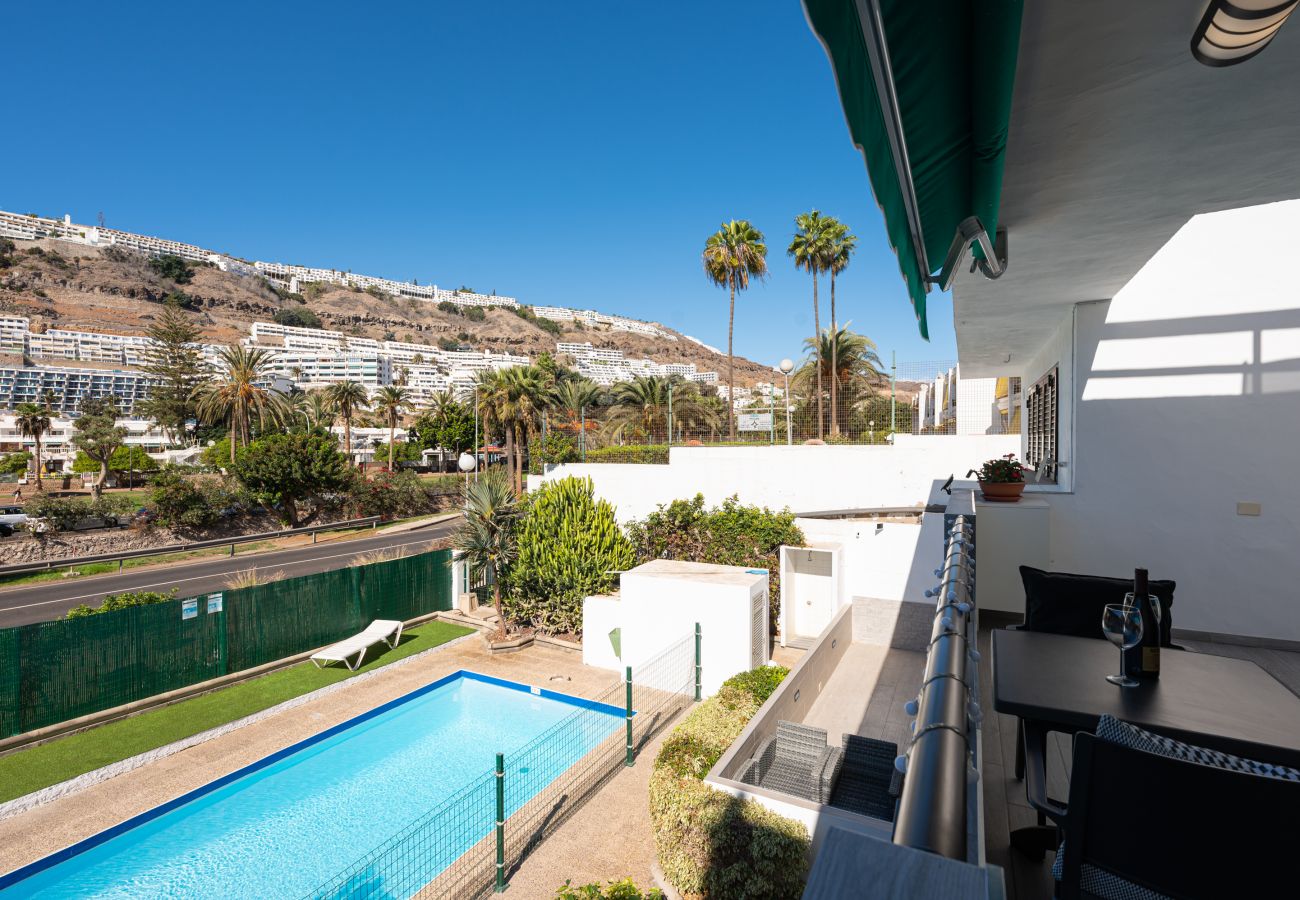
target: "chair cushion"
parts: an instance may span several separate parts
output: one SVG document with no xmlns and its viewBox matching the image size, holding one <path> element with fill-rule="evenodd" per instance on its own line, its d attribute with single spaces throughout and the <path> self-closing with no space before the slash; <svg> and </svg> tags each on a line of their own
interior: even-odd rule
<svg viewBox="0 0 1300 900">
<path fill-rule="evenodd" d="M 1141 750 L 1162 756 L 1270 778 L 1300 782 L 1300 770 L 1243 758 L 1211 749 L 1189 744 L 1156 734 L 1104 714 L 1099 721 L 1096 732 L 1097 738 L 1129 748 Z"/>
<path fill-rule="evenodd" d="M 1020 571 L 1025 591 L 1025 630 L 1103 639 L 1101 620 L 1104 607 L 1109 604 L 1123 603 L 1125 594 L 1132 591 L 1132 579 L 1126 579 L 1052 572 L 1021 565 Z M 1148 583 L 1149 592 L 1159 598 L 1162 605 L 1161 630 L 1161 646 L 1172 646 L 1171 637 L 1172 617 L 1170 613 L 1176 583 L 1171 580 L 1153 580 Z"/>
<path fill-rule="evenodd" d="M 1088 895 L 1108 900 L 1172 900 L 1168 896 L 1133 883 L 1094 866 L 1084 863 L 1080 868 L 1080 890 Z M 1053 879 L 1058 882 L 1062 880 L 1065 846 L 1063 842 L 1057 851 L 1052 868 Z"/>
</svg>

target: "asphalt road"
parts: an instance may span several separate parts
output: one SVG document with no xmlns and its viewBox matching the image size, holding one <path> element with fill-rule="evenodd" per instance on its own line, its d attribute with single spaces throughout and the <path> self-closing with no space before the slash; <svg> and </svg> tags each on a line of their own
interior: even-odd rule
<svg viewBox="0 0 1300 900">
<path fill-rule="evenodd" d="M 181 597 L 222 590 L 232 574 L 254 566 L 267 573 L 283 572 L 286 578 L 347 567 L 355 555 L 377 549 L 405 547 L 408 553 L 419 552 L 434 539 L 447 536 L 459 524 L 457 519 L 422 528 L 368 537 L 329 541 L 325 535 L 322 543 L 278 551 L 201 559 L 172 565 L 42 583 L 0 588 L 0 627 L 8 627 L 61 618 L 71 608 L 80 604 L 98 605 L 105 594 L 140 590 L 167 591 L 175 587 Z"/>
</svg>

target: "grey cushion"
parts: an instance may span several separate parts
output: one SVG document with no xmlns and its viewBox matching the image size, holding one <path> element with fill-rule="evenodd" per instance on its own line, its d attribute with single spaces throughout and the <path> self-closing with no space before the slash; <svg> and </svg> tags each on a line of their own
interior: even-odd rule
<svg viewBox="0 0 1300 900">
<path fill-rule="evenodd" d="M 1150 732 L 1107 715 L 1100 718 L 1096 733 L 1099 738 L 1122 746 L 1176 759 L 1204 764 L 1234 771 L 1291 781 L 1300 781 L 1300 770 L 1238 757 L 1215 750 L 1185 743 Z"/>
</svg>

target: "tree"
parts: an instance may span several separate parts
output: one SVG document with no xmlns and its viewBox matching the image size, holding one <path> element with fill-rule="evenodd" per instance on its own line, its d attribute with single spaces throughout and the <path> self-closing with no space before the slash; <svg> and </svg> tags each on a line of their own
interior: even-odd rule
<svg viewBox="0 0 1300 900">
<path fill-rule="evenodd" d="M 200 331 L 186 316 L 177 304 L 169 302 L 147 332 L 151 344 L 144 350 L 141 368 L 153 381 L 148 398 L 137 408 L 141 415 L 158 423 L 173 443 L 179 443 L 184 435 L 186 424 L 195 414 L 195 393 L 207 374 L 198 343 L 202 336 Z"/>
<path fill-rule="evenodd" d="M 328 386 L 325 390 L 325 395 L 337 415 L 343 419 L 345 432 L 344 437 L 345 452 L 350 463 L 353 459 L 353 450 L 351 438 L 351 424 L 355 415 L 369 406 L 369 399 L 364 386 L 354 381 L 342 381 Z"/>
<path fill-rule="evenodd" d="M 322 322 L 315 312 L 303 305 L 284 306 L 273 314 L 273 320 L 282 326 L 315 329 L 322 329 Z"/>
<path fill-rule="evenodd" d="M 517 498 L 507 474 L 498 469 L 485 472 L 478 480 L 466 482 L 463 492 L 464 521 L 453 537 L 453 546 L 463 557 L 475 578 L 486 575 L 493 585 L 495 609 L 499 620 L 498 635 L 505 636 L 506 626 L 501 597 L 501 584 L 516 556 L 515 526 L 520 512 Z"/>
<path fill-rule="evenodd" d="M 50 407 L 31 403 L 19 404 L 17 410 L 16 423 L 22 436 L 32 438 L 34 442 L 33 471 L 37 491 L 43 491 L 41 475 L 41 442 L 44 434 L 51 429 Z"/>
<path fill-rule="evenodd" d="M 787 251 L 794 260 L 797 268 L 807 271 L 812 275 L 813 286 L 814 334 L 821 334 L 818 301 L 818 276 L 830 268 L 831 258 L 831 248 L 827 230 L 831 220 L 825 218 L 816 210 L 795 216 L 796 232 Z M 823 438 L 823 389 L 821 381 L 822 366 L 819 358 L 815 369 L 817 374 L 816 395 L 818 430 L 818 438 Z M 820 342 L 816 351 L 820 354 Z"/>
<path fill-rule="evenodd" d="M 32 458 L 32 453 L 25 451 L 17 451 L 0 456 L 0 474 L 20 474 L 28 471 Z"/>
<path fill-rule="evenodd" d="M 806 337 L 803 343 L 809 357 L 794 375 L 793 386 L 798 390 L 808 391 L 818 380 L 817 371 L 820 362 L 821 380 L 830 385 L 832 393 L 838 390 L 851 404 L 858 405 L 871 393 L 884 377 L 875 343 L 865 335 L 855 334 L 844 327 L 834 331 L 823 331 L 818 341 Z"/>
<path fill-rule="evenodd" d="M 148 264 L 151 269 L 162 277 L 170 279 L 179 284 L 187 284 L 193 279 L 194 271 L 184 258 L 170 254 L 166 254 L 151 259 Z"/>
<path fill-rule="evenodd" d="M 351 486 L 353 475 L 347 459 L 339 451 L 333 438 L 312 434 L 276 434 L 262 437 L 239 450 L 233 468 L 234 474 L 249 492 L 263 505 L 276 510 L 290 527 L 295 528 L 313 521 L 325 506 L 324 495 L 346 491 Z"/>
<path fill-rule="evenodd" d="M 706 275 L 715 285 L 729 287 L 728 372 L 728 400 L 735 395 L 733 348 L 735 297 L 737 290 L 748 289 L 751 276 L 760 280 L 766 277 L 768 271 L 766 261 L 767 248 L 763 235 L 746 220 L 733 220 L 722 224 L 719 230 L 707 239 L 702 259 Z M 734 414 L 729 404 L 727 415 L 729 437 L 734 440 L 735 436 Z"/>
<path fill-rule="evenodd" d="M 128 431 L 116 424 L 118 413 L 115 401 L 105 398 L 88 398 L 81 403 L 81 413 L 76 422 L 77 432 L 72 441 L 75 446 L 98 466 L 99 476 L 92 485 L 92 493 L 95 500 L 100 499 L 109 470 L 109 462 L 114 452 L 123 444 Z"/>
<path fill-rule="evenodd" d="M 307 430 L 317 430 L 328 433 L 332 427 L 336 417 L 336 413 L 325 388 L 306 392 L 303 396 L 303 404 L 300 412 Z"/>
<path fill-rule="evenodd" d="M 829 251 L 830 295 L 831 300 L 830 315 L 830 329 L 833 335 L 838 331 L 836 312 L 836 276 L 848 267 L 852 254 L 856 251 L 857 237 L 850 233 L 846 225 L 834 219 L 829 219 L 833 223 L 828 230 Z M 832 435 L 838 435 L 840 430 L 838 403 L 839 390 L 836 382 L 832 380 L 830 397 L 831 429 Z M 830 371 L 839 372 L 838 360 L 835 355 L 838 350 L 838 341 L 832 341 Z"/>
<path fill-rule="evenodd" d="M 233 345 L 221 349 L 218 354 L 223 369 L 214 380 L 202 383 L 195 392 L 197 414 L 211 420 L 228 424 L 231 441 L 231 464 L 235 462 L 238 447 L 250 445 L 252 438 L 252 426 L 255 421 L 261 427 L 284 420 L 287 407 L 283 394 L 258 384 L 269 380 L 274 360 L 273 353 L 264 349 Z"/>
<path fill-rule="evenodd" d="M 384 416 L 389 430 L 388 451 L 388 471 L 392 472 L 394 468 L 394 443 L 395 429 L 403 411 L 408 407 L 410 400 L 410 392 L 404 387 L 397 385 L 387 385 L 380 388 L 375 396 L 374 401 L 375 410 Z"/>
<path fill-rule="evenodd" d="M 615 435 L 622 436 L 630 430 L 647 441 L 656 442 L 661 434 L 667 437 L 670 394 L 674 425 L 708 426 L 716 423 L 715 413 L 702 399 L 695 384 L 678 377 L 638 376 L 631 381 L 617 383 L 611 390 L 612 406 L 605 420 Z"/>
</svg>

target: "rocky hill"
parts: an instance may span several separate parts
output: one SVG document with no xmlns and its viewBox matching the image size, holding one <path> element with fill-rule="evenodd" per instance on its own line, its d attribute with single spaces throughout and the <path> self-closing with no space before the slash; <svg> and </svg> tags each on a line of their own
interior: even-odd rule
<svg viewBox="0 0 1300 900">
<path fill-rule="evenodd" d="M 247 336 L 249 322 L 270 320 L 280 309 L 301 306 L 299 298 L 278 291 L 260 277 L 238 275 L 194 263 L 192 279 L 182 285 L 153 271 L 145 257 L 114 248 L 99 249 L 61 241 L 20 241 L 8 267 L 0 268 L 0 314 L 29 316 L 34 330 L 51 327 L 141 334 L 149 325 L 170 293 L 179 292 L 208 342 L 233 342 Z M 647 357 L 659 363 L 693 362 L 700 371 L 717 371 L 725 381 L 726 358 L 679 336 L 678 341 L 564 322 L 558 336 L 507 309 L 487 309 L 485 320 L 476 322 L 460 314 L 443 311 L 431 302 L 318 284 L 300 298 L 325 327 L 363 336 L 437 345 L 439 338 L 459 341 L 480 349 L 521 353 L 535 357 L 545 350 L 554 353 L 556 341 L 592 342 L 593 346 L 622 350 L 629 359 Z M 736 379 L 738 386 L 775 379 L 771 368 L 737 356 Z"/>
</svg>

